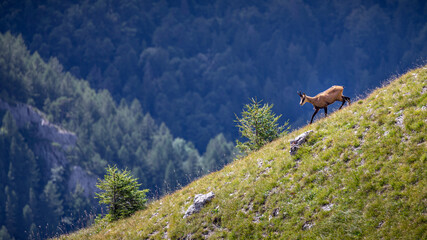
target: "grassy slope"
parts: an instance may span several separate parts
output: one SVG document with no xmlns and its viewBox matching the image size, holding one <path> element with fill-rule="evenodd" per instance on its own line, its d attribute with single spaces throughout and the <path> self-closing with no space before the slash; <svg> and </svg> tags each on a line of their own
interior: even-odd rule
<svg viewBox="0 0 427 240">
<path fill-rule="evenodd" d="M 61 238 L 80 239 L 160 239 L 164 237 L 175 239 L 182 237 L 216 239 L 221 238 L 268 239 L 350 239 L 355 238 L 378 239 L 427 239 L 427 103 L 427 66 L 408 73 L 393 81 L 388 85 L 374 91 L 365 99 L 354 102 L 351 106 L 336 112 L 327 118 L 293 132 L 245 158 L 234 161 L 222 170 L 208 175 L 192 183 L 185 188 L 149 204 L 148 208 L 127 219 L 107 225 L 96 225 Z M 183 220 L 183 215 L 197 193 L 206 193 L 212 190 L 217 196 L 197 214 Z M 289 140 L 310 129 L 314 130 L 308 142 L 301 148 L 296 156 L 289 156 Z"/>
</svg>

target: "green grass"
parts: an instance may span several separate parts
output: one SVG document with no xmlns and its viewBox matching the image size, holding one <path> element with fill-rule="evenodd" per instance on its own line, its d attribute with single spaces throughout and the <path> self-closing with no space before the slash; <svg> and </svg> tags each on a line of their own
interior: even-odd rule
<svg viewBox="0 0 427 240">
<path fill-rule="evenodd" d="M 99 224 L 62 237 L 61 239 L 158 239 L 166 238 L 213 239 L 427 239 L 427 148 L 426 144 L 427 130 L 427 65 L 408 73 L 392 81 L 385 87 L 376 89 L 366 98 L 355 101 L 349 106 L 277 140 L 244 158 L 236 160 L 220 171 L 212 173 L 171 194 L 149 204 L 147 209 L 139 212 L 129 218 L 108 224 Z M 184 211 L 191 205 L 195 194 L 213 192 L 217 196 L 199 212 L 183 220 Z M 289 141 L 307 130 L 314 130 L 308 141 L 294 157 L 289 155 Z"/>
</svg>

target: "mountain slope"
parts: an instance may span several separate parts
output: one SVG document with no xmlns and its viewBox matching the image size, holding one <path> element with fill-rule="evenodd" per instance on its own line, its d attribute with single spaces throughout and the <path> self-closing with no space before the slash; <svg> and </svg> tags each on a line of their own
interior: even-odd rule
<svg viewBox="0 0 427 240">
<path fill-rule="evenodd" d="M 355 238 L 380 239 L 427 239 L 427 233 L 427 148 L 426 144 L 427 128 L 427 66 L 409 72 L 387 85 L 372 92 L 366 99 L 354 101 L 352 105 L 271 143 L 259 151 L 228 165 L 222 170 L 195 181 L 184 188 L 149 204 L 148 208 L 127 219 L 106 225 L 99 224 L 61 238 L 74 239 L 159 239 L 163 238 L 178 239 L 220 238 L 255 239 L 265 238 L 302 239 L 351 239 Z M 204 194 L 211 191 L 217 195 L 200 212 L 184 219 L 184 212 L 191 205 L 195 194 Z M 307 130 L 313 130 L 308 140 L 293 157 L 289 153 L 289 141 Z"/>
</svg>

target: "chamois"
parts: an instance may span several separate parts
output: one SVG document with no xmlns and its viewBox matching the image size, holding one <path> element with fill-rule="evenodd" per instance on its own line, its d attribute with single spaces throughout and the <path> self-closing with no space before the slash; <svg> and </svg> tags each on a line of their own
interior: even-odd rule
<svg viewBox="0 0 427 240">
<path fill-rule="evenodd" d="M 314 97 L 307 96 L 305 93 L 297 92 L 301 99 L 300 104 L 301 106 L 305 104 L 307 102 L 311 103 L 314 107 L 315 111 L 311 118 L 310 125 L 312 122 L 314 117 L 318 112 L 321 108 L 323 108 L 325 112 L 325 118 L 327 115 L 327 106 L 335 102 L 335 101 L 339 101 L 343 102 L 339 109 L 341 109 L 345 103 L 347 101 L 350 106 L 351 103 L 350 98 L 343 95 L 343 87 L 341 86 L 332 86 L 332 87 L 328 89 L 323 92 L 318 94 Z"/>
</svg>

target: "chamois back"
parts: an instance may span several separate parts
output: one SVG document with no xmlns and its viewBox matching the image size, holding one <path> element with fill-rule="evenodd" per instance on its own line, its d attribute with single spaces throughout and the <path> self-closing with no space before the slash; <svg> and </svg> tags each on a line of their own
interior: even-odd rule
<svg viewBox="0 0 427 240">
<path fill-rule="evenodd" d="M 343 86 L 333 86 L 328 89 L 316 95 L 316 97 L 323 95 L 323 96 L 327 95 L 336 96 L 342 95 L 343 91 Z"/>
</svg>

